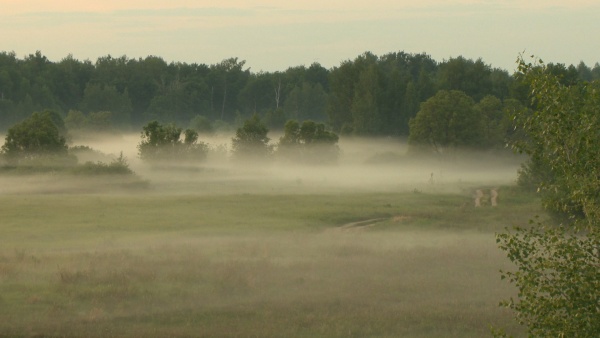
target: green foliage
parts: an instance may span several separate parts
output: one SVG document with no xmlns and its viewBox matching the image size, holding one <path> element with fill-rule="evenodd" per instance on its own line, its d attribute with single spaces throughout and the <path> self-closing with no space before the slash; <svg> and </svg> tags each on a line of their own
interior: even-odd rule
<svg viewBox="0 0 600 338">
<path fill-rule="evenodd" d="M 282 130 L 287 120 L 286 112 L 281 108 L 277 108 L 279 109 L 271 110 L 267 111 L 263 119 L 266 126 L 270 129 Z"/>
<path fill-rule="evenodd" d="M 330 122 L 336 130 L 341 130 L 344 125 L 348 130 L 353 123 L 351 112 L 351 108 L 354 94 L 354 85 L 357 81 L 357 70 L 353 63 L 349 61 L 344 61 L 337 67 L 333 69 L 330 75 L 330 82 L 331 90 L 328 103 L 327 112 Z"/>
<path fill-rule="evenodd" d="M 272 147 L 269 143 L 270 140 L 267 136 L 269 130 L 261 121 L 259 117 L 255 114 L 249 119 L 244 122 L 243 126 L 237 129 L 236 135 L 232 140 L 232 144 L 233 156 L 238 159 L 264 159 L 271 155 Z"/>
<path fill-rule="evenodd" d="M 506 301 L 501 304 L 515 310 L 518 322 L 527 326 L 531 336 L 550 337 L 595 337 L 600 331 L 600 179 L 597 172 L 600 165 L 600 86 L 599 82 L 587 83 L 565 82 L 540 61 L 536 64 L 526 63 L 520 58 L 520 75 L 532 90 L 532 112 L 524 111 L 515 117 L 519 125 L 529 138 L 516 144 L 517 149 L 531 154 L 530 164 L 521 173 L 526 179 L 538 184 L 546 207 L 555 212 L 560 213 L 565 224 L 557 227 L 538 223 L 529 228 L 516 228 L 514 233 L 497 234 L 497 241 L 518 270 L 503 273 L 502 277 L 515 284 L 519 290 L 518 299 Z"/>
<path fill-rule="evenodd" d="M 459 57 L 437 62 L 428 55 L 393 52 L 379 56 L 366 52 L 331 69 L 327 69 L 317 63 L 308 66 L 292 66 L 284 71 L 251 73 L 242 59 L 228 58 L 212 65 L 180 62 L 168 62 L 157 56 L 138 58 L 102 56 L 94 62 L 77 60 L 70 55 L 57 62 L 51 62 L 39 51 L 19 61 L 14 53 L 0 52 L 0 128 L 5 128 L 29 116 L 31 112 L 49 109 L 65 114 L 72 110 L 79 110 L 88 116 L 92 113 L 111 112 L 112 127 L 124 129 L 141 126 L 151 120 L 157 120 L 165 123 L 188 124 L 194 116 L 200 115 L 215 123 L 218 119 L 232 124 L 237 112 L 246 117 L 255 113 L 261 116 L 284 109 L 287 118 L 299 120 L 327 121 L 336 132 L 372 135 L 409 136 L 409 119 L 416 117 L 420 103 L 432 97 L 439 90 L 459 90 L 478 101 L 491 94 L 503 101 L 511 98 L 526 102 L 527 86 L 503 70 L 493 68 L 482 61 Z M 582 63 L 576 67 L 557 64 L 548 68 L 566 84 L 574 83 L 582 80 L 600 78 L 600 65 L 591 68 Z M 264 121 L 269 128 L 282 128 L 286 119 L 270 119 Z M 77 125 L 76 121 L 70 121 L 70 126 Z"/>
<path fill-rule="evenodd" d="M 600 217 L 600 195 L 600 180 L 596 174 L 597 170 L 600 166 L 600 157 L 598 153 L 600 145 L 600 82 L 568 84 L 562 84 L 562 79 L 546 69 L 543 64 L 533 65 L 522 62 L 520 68 L 522 78 L 527 81 L 532 89 L 532 99 L 533 111 L 515 115 L 515 121 L 528 137 L 514 144 L 517 149 L 530 155 L 530 162 L 524 172 L 541 182 L 539 187 L 546 207 L 554 211 L 573 215 L 581 212 L 592 219 Z M 564 192 L 557 195 L 557 191 Z"/>
<path fill-rule="evenodd" d="M 284 108 L 289 117 L 295 119 L 305 119 L 324 120 L 326 119 L 326 115 L 325 111 L 327 103 L 327 95 L 322 85 L 318 83 L 314 84 L 305 81 L 300 85 L 296 85 L 287 96 L 284 102 Z"/>
<path fill-rule="evenodd" d="M 205 160 L 208 152 L 208 146 L 202 142 L 198 142 L 198 133 L 190 129 L 185 130 L 183 140 L 181 140 L 182 129 L 172 124 L 163 125 L 156 121 L 152 121 L 145 125 L 141 134 L 141 140 L 138 145 L 139 155 L 142 160 L 151 161 L 171 161 L 175 160 L 184 161 L 201 161 Z"/>
<path fill-rule="evenodd" d="M 64 121 L 65 125 L 69 130 L 73 131 L 96 132 L 108 132 L 114 129 L 113 123 L 112 121 L 113 113 L 108 111 L 104 111 L 92 112 L 86 115 L 80 111 L 76 110 L 70 110 L 67 115 Z"/>
<path fill-rule="evenodd" d="M 454 90 L 450 91 L 442 90 L 425 102 L 421 104 L 421 107 L 415 118 L 410 120 L 410 129 L 409 144 L 413 146 L 429 148 L 439 153 L 443 153 L 458 147 L 473 147 L 479 145 L 482 138 L 482 134 L 480 129 L 481 121 L 480 116 L 475 109 L 475 104 L 473 100 L 463 92 Z"/>
<path fill-rule="evenodd" d="M 230 123 L 226 121 L 218 119 L 214 121 L 213 125 L 215 132 L 220 133 L 230 133 L 234 131 L 235 127 Z"/>
<path fill-rule="evenodd" d="M 78 175 L 131 175 L 135 173 L 129 168 L 128 162 L 121 152 L 119 157 L 107 164 L 101 161 L 95 162 L 88 161 L 81 165 L 76 166 L 71 169 L 71 173 Z"/>
<path fill-rule="evenodd" d="M 506 252 L 509 259 L 517 264 L 518 271 L 502 272 L 502 279 L 507 279 L 516 285 L 519 291 L 518 302 L 513 299 L 502 301 L 501 305 L 513 309 L 516 313 L 516 318 L 519 323 L 527 326 L 530 335 L 536 337 L 595 337 L 600 331 L 600 258 L 597 251 L 600 246 L 600 238 L 597 231 L 583 236 L 575 235 L 564 227 L 552 228 L 545 228 L 539 223 L 530 229 L 516 228 L 514 233 L 505 233 L 497 235 L 498 246 Z"/>
<path fill-rule="evenodd" d="M 88 84 L 84 92 L 84 96 L 80 104 L 81 110 L 88 113 L 99 112 L 114 112 L 115 114 L 114 120 L 119 124 L 127 126 L 130 122 L 132 107 L 131 101 L 127 92 L 120 93 L 115 86 L 109 86 L 92 84 Z"/>
<path fill-rule="evenodd" d="M 114 156 L 104 153 L 100 151 L 84 145 L 79 145 L 75 146 L 70 146 L 68 150 L 69 154 L 73 155 L 77 157 L 78 163 L 93 162 L 111 162 L 114 160 Z"/>
<path fill-rule="evenodd" d="M 64 118 L 65 127 L 70 130 L 74 130 L 78 129 L 79 130 L 84 129 L 87 127 L 87 123 L 88 123 L 86 115 L 82 112 L 78 110 L 69 110 L 65 119 Z"/>
<path fill-rule="evenodd" d="M 203 134 L 212 134 L 215 130 L 210 120 L 204 116 L 200 115 L 196 115 L 190 122 L 189 124 L 191 129 Z"/>
<path fill-rule="evenodd" d="M 285 124 L 284 131 L 284 135 L 280 139 L 277 150 L 277 155 L 281 158 L 294 162 L 318 164 L 319 163 L 331 163 L 336 162 L 339 154 L 338 142 L 339 138 L 336 134 L 326 129 L 324 123 L 316 123 L 312 121 L 304 121 L 301 126 L 296 120 L 290 120 Z"/>
<path fill-rule="evenodd" d="M 505 112 L 504 103 L 498 98 L 491 95 L 487 95 L 480 100 L 475 106 L 475 109 L 480 117 L 480 123 L 481 137 L 482 137 L 480 146 L 484 148 L 497 148 L 505 146 L 507 134 L 510 129 L 511 124 L 508 116 Z"/>
<path fill-rule="evenodd" d="M 445 90 L 458 90 L 473 98 L 477 101 L 482 99 L 486 95 L 491 94 L 492 83 L 491 79 L 492 70 L 490 66 L 485 64 L 481 59 L 475 61 L 466 59 L 461 56 L 450 59 L 439 65 L 439 75 L 440 89 Z"/>
<path fill-rule="evenodd" d="M 61 130 L 54 121 L 58 118 L 56 114 L 47 111 L 42 113 L 36 112 L 27 119 L 9 129 L 4 144 L 1 149 L 4 155 L 10 163 L 23 164 L 26 162 L 37 162 L 43 159 L 51 161 L 68 157 L 65 135 L 61 135 Z"/>
<path fill-rule="evenodd" d="M 353 133 L 359 135 L 374 135 L 378 133 L 381 128 L 382 120 L 380 116 L 378 101 L 379 87 L 379 71 L 376 66 L 372 64 L 361 72 L 358 78 L 358 81 L 355 86 L 355 90 L 353 102 L 351 108 L 351 112 L 353 120 Z"/>
</svg>

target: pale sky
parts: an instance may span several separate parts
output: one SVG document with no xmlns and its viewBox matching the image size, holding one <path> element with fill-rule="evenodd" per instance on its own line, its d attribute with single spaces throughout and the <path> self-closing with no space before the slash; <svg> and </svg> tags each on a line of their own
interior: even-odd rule
<svg viewBox="0 0 600 338">
<path fill-rule="evenodd" d="M 485 63 L 513 72 L 518 53 L 534 54 L 547 62 L 577 64 L 582 61 L 591 66 L 600 61 L 600 0 L 369 0 L 304 0 L 300 1 L 270 0 L 223 0 L 217 1 L 195 0 L 107 0 L 99 1 L 77 0 L 0 0 L 0 51 L 14 51 L 20 59 L 39 50 L 52 61 L 59 61 L 71 53 L 75 59 L 96 61 L 97 57 L 109 55 L 135 58 L 156 55 L 170 61 L 213 64 L 230 57 L 237 57 L 255 72 L 284 70 L 291 66 L 307 65 L 317 61 L 329 69 L 368 50 L 379 56 L 390 52 L 426 53 L 439 62 L 459 55 L 473 59 L 482 58 Z"/>
</svg>

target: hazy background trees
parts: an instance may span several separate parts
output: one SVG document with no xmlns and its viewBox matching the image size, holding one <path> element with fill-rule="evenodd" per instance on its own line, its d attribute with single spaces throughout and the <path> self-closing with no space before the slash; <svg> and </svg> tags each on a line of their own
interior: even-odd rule
<svg viewBox="0 0 600 338">
<path fill-rule="evenodd" d="M 80 61 L 69 55 L 57 62 L 51 62 L 39 51 L 21 59 L 11 52 L 0 52 L 0 130 L 6 131 L 9 127 L 31 115 L 35 111 L 51 110 L 61 114 L 69 126 L 130 131 L 137 130 L 150 121 L 197 127 L 204 130 L 235 130 L 256 113 L 271 130 L 282 130 L 287 120 L 308 120 L 327 124 L 334 132 L 345 135 L 410 137 L 409 121 L 415 118 L 423 103 L 440 91 L 460 91 L 477 103 L 474 111 L 483 116 L 480 128 L 485 138 L 482 142 L 490 147 L 499 142 L 504 127 L 497 103 L 516 102 L 528 107 L 528 85 L 504 70 L 491 67 L 481 59 L 471 60 L 461 56 L 441 61 L 433 60 L 429 55 L 394 52 L 379 56 L 369 52 L 341 62 L 339 66 L 327 69 L 317 63 L 306 66 L 292 66 L 285 70 L 272 72 L 252 72 L 239 58 L 229 58 L 215 64 L 168 62 L 157 56 L 138 58 L 103 56 L 93 62 L 89 60 Z M 549 71 L 560 77 L 564 84 L 600 78 L 600 64 L 591 67 L 582 63 L 575 65 L 547 64 Z M 197 116 L 205 118 L 201 127 Z"/>
</svg>

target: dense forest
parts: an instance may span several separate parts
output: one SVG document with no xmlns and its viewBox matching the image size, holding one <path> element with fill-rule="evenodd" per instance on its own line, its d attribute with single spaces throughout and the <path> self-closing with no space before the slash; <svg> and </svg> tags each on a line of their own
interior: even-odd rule
<svg viewBox="0 0 600 338">
<path fill-rule="evenodd" d="M 275 72 L 252 72 L 239 58 L 231 58 L 214 65 L 168 62 L 157 56 L 138 58 L 103 56 L 93 62 L 89 60 L 80 61 L 70 55 L 57 62 L 50 62 L 40 51 L 20 59 L 12 52 L 0 52 L 0 132 L 38 111 L 51 110 L 61 115 L 69 129 L 86 129 L 100 131 L 108 129 L 137 130 L 149 121 L 171 122 L 202 131 L 203 126 L 216 129 L 238 127 L 247 119 L 256 114 L 271 129 L 282 129 L 287 120 L 325 122 L 335 133 L 371 136 L 409 136 L 409 120 L 416 116 L 421 104 L 442 91 L 461 91 L 476 104 L 493 102 L 526 104 L 528 89 L 514 75 L 479 61 L 459 57 L 437 62 L 427 54 L 391 53 L 381 56 L 367 52 L 328 70 L 316 62 L 309 66 L 298 66 Z M 549 69 L 567 83 L 600 79 L 600 64 L 591 68 L 582 62 L 578 65 L 548 64 Z"/>
</svg>

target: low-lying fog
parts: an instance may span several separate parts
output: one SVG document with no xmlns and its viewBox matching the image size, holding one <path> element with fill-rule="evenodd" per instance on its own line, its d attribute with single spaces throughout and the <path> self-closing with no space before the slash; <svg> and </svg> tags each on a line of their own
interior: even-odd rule
<svg viewBox="0 0 600 338">
<path fill-rule="evenodd" d="M 19 194 L 23 196 L 3 196 L 11 204 L 5 205 L 0 252 L 0 281 L 5 277 L 4 299 L 0 299 L 11 311 L 0 312 L 0 331 L 21 335 L 52 332 L 58 335 L 100 337 L 110 332 L 117 336 L 164 336 L 179 332 L 182 337 L 206 331 L 206 336 L 457 336 L 482 336 L 489 332 L 489 323 L 512 323 L 511 314 L 497 307 L 498 302 L 514 293 L 510 285 L 501 281 L 496 271 L 508 265 L 504 255 L 495 247 L 493 232 L 504 225 L 529 219 L 528 210 L 516 212 L 501 207 L 477 209 L 484 212 L 464 212 L 463 199 L 451 197 L 449 204 L 429 211 L 430 194 L 389 194 L 374 194 L 348 194 L 344 192 L 391 192 L 414 191 L 472 194 L 475 189 L 514 183 L 522 158 L 506 153 L 466 153 L 436 160 L 406 156 L 407 144 L 395 139 L 340 139 L 341 158 L 336 165 L 306 166 L 273 162 L 248 164 L 234 161 L 222 152 L 211 152 L 205 164 L 173 163 L 157 168 L 141 161 L 137 154 L 138 134 L 73 141 L 72 146 L 85 145 L 106 154 L 84 160 L 109 162 L 122 152 L 137 175 L 150 183 L 138 189 L 122 189 L 129 178 L 51 174 L 37 175 L 0 175 L 0 195 Z M 390 214 L 373 233 L 347 223 Z M 214 148 L 224 145 L 230 149 L 231 136 L 200 138 Z"/>
<path fill-rule="evenodd" d="M 523 159 L 508 152 L 462 153 L 442 159 L 420 159 L 408 156 L 406 142 L 391 138 L 372 139 L 358 138 L 341 138 L 339 145 L 341 152 L 337 165 L 304 165 L 275 161 L 262 161 L 258 163 L 238 162 L 230 159 L 231 135 L 211 136 L 201 136 L 200 140 L 210 145 L 211 151 L 206 162 L 194 165 L 173 163 L 158 168 L 140 160 L 137 151 L 140 135 L 136 133 L 109 137 L 72 140 L 71 146 L 85 145 L 115 158 L 122 152 L 131 167 L 141 179 L 148 181 L 150 189 L 146 192 L 186 194 L 243 193 L 314 193 L 340 190 L 393 191 L 405 190 L 463 192 L 479 185 L 491 186 L 509 184 L 515 181 L 518 168 Z M 18 177 L 18 182 L 13 182 L 5 177 L 1 177 L 4 193 L 44 191 L 46 184 L 57 184 L 57 179 L 40 177 Z M 280 137 L 271 135 L 272 142 L 276 142 Z M 66 189 L 68 183 L 60 182 L 61 186 Z M 108 161 L 106 157 L 92 160 Z M 50 191 L 57 190 L 50 187 Z"/>
</svg>

